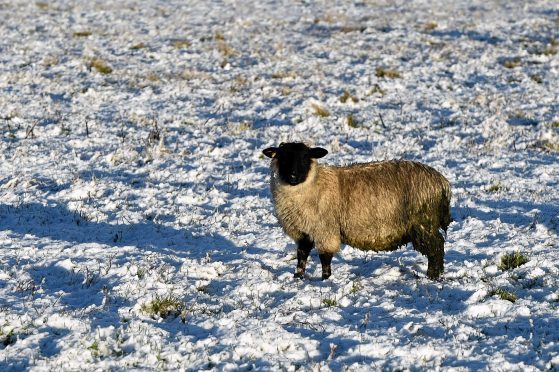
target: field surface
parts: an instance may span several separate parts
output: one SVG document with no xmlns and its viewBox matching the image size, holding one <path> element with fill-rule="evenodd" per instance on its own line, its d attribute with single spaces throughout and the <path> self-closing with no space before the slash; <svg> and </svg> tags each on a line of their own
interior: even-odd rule
<svg viewBox="0 0 559 372">
<path fill-rule="evenodd" d="M 126 369 L 364 371 L 373 369 L 512 370 L 557 370 L 559 366 L 559 10 L 558 1 L 382 1 L 44 1 L 0 1 L 0 370 L 122 370 Z M 313 251 L 304 280 L 294 280 L 295 246 L 279 227 L 269 197 L 269 160 L 261 154 L 262 148 L 300 139 L 330 150 L 323 161 L 334 165 L 399 158 L 422 161 L 443 173 L 453 185 L 452 216 L 446 243 L 445 274 L 437 283 L 426 278 L 427 260 L 409 246 L 393 252 L 375 253 L 343 247 L 333 260 L 333 277 L 321 282 L 318 255 Z"/>
</svg>

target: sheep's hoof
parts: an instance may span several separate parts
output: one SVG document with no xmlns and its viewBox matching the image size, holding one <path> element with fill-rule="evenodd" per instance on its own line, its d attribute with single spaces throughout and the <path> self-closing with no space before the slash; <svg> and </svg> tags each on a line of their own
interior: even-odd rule
<svg viewBox="0 0 559 372">
<path fill-rule="evenodd" d="M 294 278 L 303 279 L 304 277 L 304 272 L 295 272 L 294 274 Z"/>
<path fill-rule="evenodd" d="M 330 278 L 329 277 L 332 275 L 329 273 L 323 273 L 322 276 L 322 280 L 326 280 Z"/>
<path fill-rule="evenodd" d="M 432 280 L 440 280 L 440 277 L 444 271 L 443 268 L 437 268 L 430 266 L 427 271 L 427 277 Z"/>
</svg>

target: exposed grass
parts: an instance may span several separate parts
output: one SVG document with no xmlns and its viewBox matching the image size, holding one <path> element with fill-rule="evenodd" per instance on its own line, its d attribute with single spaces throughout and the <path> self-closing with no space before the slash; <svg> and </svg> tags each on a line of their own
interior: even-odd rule
<svg viewBox="0 0 559 372">
<path fill-rule="evenodd" d="M 551 128 L 559 128 L 559 121 L 553 121 L 555 122 L 551 122 L 550 125 Z"/>
<path fill-rule="evenodd" d="M 50 55 L 44 57 L 42 62 L 46 67 L 50 67 L 55 66 L 59 64 L 59 60 L 56 56 L 52 56 Z"/>
<path fill-rule="evenodd" d="M 228 128 L 231 132 L 235 134 L 239 134 L 249 130 L 252 128 L 252 123 L 248 121 L 243 121 L 241 122 L 233 122 L 228 124 Z"/>
<path fill-rule="evenodd" d="M 87 37 L 92 35 L 92 32 L 90 31 L 77 31 L 73 33 L 74 38 L 75 37 Z"/>
<path fill-rule="evenodd" d="M 99 350 L 99 344 L 97 340 L 96 340 L 87 348 L 92 351 L 93 354 L 97 354 Z"/>
<path fill-rule="evenodd" d="M 492 192 L 495 193 L 504 190 L 506 190 L 506 188 L 502 183 L 501 185 L 500 181 L 489 186 L 487 189 L 488 192 Z"/>
<path fill-rule="evenodd" d="M 362 284 L 360 282 L 356 281 L 355 280 L 352 284 L 352 289 L 351 287 L 350 293 L 355 294 L 362 290 L 363 288 Z"/>
<path fill-rule="evenodd" d="M 220 41 L 224 41 L 225 40 L 225 36 L 221 33 L 222 32 L 216 31 L 213 36 L 214 40 Z"/>
<path fill-rule="evenodd" d="M 331 115 L 329 111 L 318 103 L 312 103 L 311 106 L 312 109 L 314 114 L 317 116 L 324 117 L 328 117 Z"/>
<path fill-rule="evenodd" d="M 341 103 L 345 103 L 349 100 L 355 103 L 359 102 L 359 98 L 350 94 L 348 91 L 344 91 L 342 95 L 340 96 L 339 100 Z"/>
<path fill-rule="evenodd" d="M 530 79 L 539 84 L 541 84 L 543 83 L 543 79 L 540 75 L 536 74 L 532 74 L 531 76 L 530 74 Z"/>
<path fill-rule="evenodd" d="M 520 66 L 522 63 L 521 59 L 518 57 L 515 57 L 511 58 L 507 58 L 502 61 L 502 64 L 505 68 L 512 69 Z"/>
<path fill-rule="evenodd" d="M 514 303 L 518 298 L 515 294 L 506 290 L 501 288 L 498 288 L 493 290 L 488 294 L 491 296 L 498 295 L 502 300 L 506 300 Z"/>
<path fill-rule="evenodd" d="M 368 28 L 365 26 L 353 26 L 347 25 L 339 28 L 339 31 L 343 33 L 362 32 L 363 32 Z"/>
<path fill-rule="evenodd" d="M 377 77 L 390 78 L 392 79 L 401 78 L 401 74 L 396 70 L 387 68 L 379 67 L 375 69 L 375 74 Z"/>
<path fill-rule="evenodd" d="M 224 41 L 219 40 L 217 43 L 216 48 L 224 57 L 229 57 L 237 54 L 237 52 L 234 48 L 230 46 Z"/>
<path fill-rule="evenodd" d="M 357 128 L 359 127 L 359 125 L 357 121 L 354 117 L 352 113 L 348 114 L 346 118 L 348 127 Z"/>
<path fill-rule="evenodd" d="M 274 79 L 279 79 L 292 78 L 296 77 L 296 74 L 294 72 L 290 71 L 278 71 L 280 72 L 276 72 L 272 73 L 271 78 Z"/>
<path fill-rule="evenodd" d="M 558 51 L 559 43 L 557 40 L 553 39 L 551 39 L 550 42 L 545 48 L 542 53 L 543 54 L 547 56 L 551 56 L 556 55 Z"/>
<path fill-rule="evenodd" d="M 63 125 L 62 124 L 59 130 L 59 134 L 65 136 L 67 136 L 71 134 L 71 130 L 70 128 Z"/>
<path fill-rule="evenodd" d="M 326 298 L 322 300 L 323 304 L 329 307 L 336 307 L 338 305 L 337 301 L 333 298 Z"/>
<path fill-rule="evenodd" d="M 386 94 L 384 90 L 381 88 L 379 84 L 375 84 L 371 90 L 369 91 L 369 95 L 373 95 L 378 93 L 380 96 L 384 96 Z"/>
<path fill-rule="evenodd" d="M 246 88 L 249 83 L 249 81 L 247 77 L 243 75 L 237 75 L 228 89 L 232 92 L 239 92 L 243 89 Z"/>
<path fill-rule="evenodd" d="M 172 295 L 170 295 L 163 297 L 157 296 L 151 301 L 142 305 L 141 310 L 146 314 L 154 318 L 159 317 L 164 319 L 171 316 L 174 317 L 180 316 L 182 317 L 186 309 L 185 303 Z"/>
<path fill-rule="evenodd" d="M 558 152 L 559 154 L 559 143 L 550 141 L 549 140 L 545 140 L 540 143 L 539 146 L 540 147 L 545 150 L 553 152 Z"/>
<path fill-rule="evenodd" d="M 502 256 L 500 263 L 497 267 L 502 271 L 506 271 L 514 269 L 529 262 L 529 258 L 521 252 L 517 251 L 518 252 L 508 253 Z"/>
<path fill-rule="evenodd" d="M 148 47 L 142 42 L 140 42 L 140 43 L 132 45 L 130 48 L 132 50 L 137 50 L 142 49 Z"/>
<path fill-rule="evenodd" d="M 145 77 L 146 80 L 152 82 L 156 82 L 161 80 L 159 76 L 157 74 L 153 73 L 148 73 Z"/>
<path fill-rule="evenodd" d="M 527 126 L 537 125 L 538 121 L 526 113 L 520 110 L 516 110 L 516 111 L 510 114 L 509 114 L 507 122 L 512 125 Z"/>
<path fill-rule="evenodd" d="M 439 26 L 438 25 L 436 22 L 432 21 L 429 21 L 425 23 L 423 27 L 424 27 L 425 30 L 430 31 L 435 29 Z"/>
<path fill-rule="evenodd" d="M 103 60 L 99 58 L 93 58 L 90 63 L 90 67 L 102 74 L 109 74 L 113 72 L 113 69 Z"/>
<path fill-rule="evenodd" d="M 185 49 L 191 46 L 191 44 L 189 41 L 181 39 L 177 40 L 175 40 L 170 44 L 174 47 L 178 49 Z"/>
</svg>

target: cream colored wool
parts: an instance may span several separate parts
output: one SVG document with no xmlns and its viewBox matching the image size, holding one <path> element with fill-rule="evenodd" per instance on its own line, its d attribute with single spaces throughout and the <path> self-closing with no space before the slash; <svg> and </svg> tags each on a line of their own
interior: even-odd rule
<svg viewBox="0 0 559 372">
<path fill-rule="evenodd" d="M 451 192 L 449 182 L 438 172 L 432 168 L 417 162 L 409 161 L 385 161 L 339 167 L 322 165 L 313 160 L 307 179 L 303 183 L 293 186 L 285 183 L 279 178 L 277 159 L 272 159 L 271 164 L 272 173 L 271 188 L 276 214 L 285 232 L 296 242 L 307 233 L 320 253 L 336 253 L 342 243 L 361 249 L 374 251 L 393 250 L 411 241 L 414 235 L 436 235 L 440 226 L 446 229 L 450 221 L 449 206 Z"/>
</svg>

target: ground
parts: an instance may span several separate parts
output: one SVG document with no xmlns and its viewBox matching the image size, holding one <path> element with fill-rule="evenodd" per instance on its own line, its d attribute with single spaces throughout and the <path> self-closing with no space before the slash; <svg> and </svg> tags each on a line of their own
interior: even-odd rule
<svg viewBox="0 0 559 372">
<path fill-rule="evenodd" d="M 367 370 L 373 369 L 554 370 L 559 367 L 559 8 L 556 1 L 325 1 L 39 1 L 0 1 L 0 370 L 184 369 Z M 452 216 L 446 242 L 445 272 L 440 282 L 426 279 L 427 260 L 409 246 L 393 252 L 374 253 L 343 247 L 333 260 L 333 277 L 321 282 L 318 255 L 313 251 L 305 279 L 294 279 L 295 247 L 278 225 L 269 196 L 269 161 L 260 152 L 266 147 L 300 139 L 330 150 L 322 161 L 334 164 L 402 158 L 424 162 L 442 172 L 453 184 Z M 508 267 L 505 261 L 511 254 L 521 258 Z"/>
</svg>

